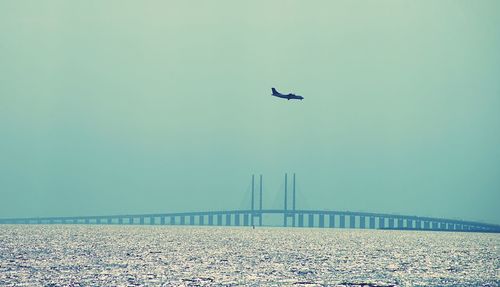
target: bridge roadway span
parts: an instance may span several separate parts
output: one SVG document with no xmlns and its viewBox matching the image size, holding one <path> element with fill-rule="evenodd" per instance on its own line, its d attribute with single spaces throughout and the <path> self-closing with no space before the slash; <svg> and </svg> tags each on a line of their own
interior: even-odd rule
<svg viewBox="0 0 500 287">
<path fill-rule="evenodd" d="M 242 226 L 263 225 L 263 215 L 283 215 L 283 226 L 298 227 L 343 228 L 374 229 L 421 230 L 448 231 L 473 232 L 491 232 L 500 233 L 500 225 L 460 220 L 426 217 L 364 212 L 314 210 L 300 210 L 265 209 L 261 210 L 239 210 L 217 211 L 187 212 L 125 215 L 99 216 L 57 217 L 41 217 L 0 219 L 0 224 L 116 224 L 161 225 Z"/>
</svg>

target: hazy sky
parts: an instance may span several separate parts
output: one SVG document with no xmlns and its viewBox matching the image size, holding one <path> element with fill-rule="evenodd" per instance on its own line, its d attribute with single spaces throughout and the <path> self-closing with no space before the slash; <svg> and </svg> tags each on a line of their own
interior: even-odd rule
<svg viewBox="0 0 500 287">
<path fill-rule="evenodd" d="M 283 173 L 297 172 L 298 208 L 368 211 L 454 218 L 500 223 L 500 1 L 195 1 L 0 1 L 0 217 L 114 214 L 248 208 L 251 173 L 264 174 L 264 208 L 282 207 Z M 305 96 L 304 102 L 288 101 L 269 96 L 271 87 Z"/>
</svg>

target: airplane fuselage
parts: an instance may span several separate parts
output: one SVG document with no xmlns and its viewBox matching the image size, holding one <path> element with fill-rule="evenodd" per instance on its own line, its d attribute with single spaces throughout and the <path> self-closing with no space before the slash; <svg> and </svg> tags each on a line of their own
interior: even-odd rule
<svg viewBox="0 0 500 287">
<path fill-rule="evenodd" d="M 273 96 L 286 99 L 288 100 L 292 99 L 303 100 L 304 98 L 302 96 L 293 94 L 291 93 L 287 94 L 283 94 L 279 93 L 276 89 L 272 88 L 272 96 Z"/>
</svg>

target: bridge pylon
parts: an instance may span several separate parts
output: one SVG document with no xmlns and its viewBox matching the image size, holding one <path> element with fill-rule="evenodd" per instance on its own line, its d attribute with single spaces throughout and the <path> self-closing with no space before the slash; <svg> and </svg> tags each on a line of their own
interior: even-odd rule
<svg viewBox="0 0 500 287">
<path fill-rule="evenodd" d="M 256 175 L 252 174 L 251 191 L 251 195 L 250 224 L 251 226 L 255 226 L 255 217 L 259 218 L 258 219 L 259 226 L 262 226 L 262 220 L 263 200 L 263 177 L 261 173 L 259 176 L 259 203 L 258 210 L 256 210 L 255 205 L 255 176 Z"/>
<path fill-rule="evenodd" d="M 291 212 L 289 211 L 288 206 L 288 175 L 289 174 L 285 173 L 284 195 L 284 222 L 283 226 L 286 227 L 288 226 L 288 218 L 292 217 L 292 226 L 295 227 L 296 225 L 296 178 L 295 173 L 293 173 L 292 188 L 292 203 Z"/>
</svg>

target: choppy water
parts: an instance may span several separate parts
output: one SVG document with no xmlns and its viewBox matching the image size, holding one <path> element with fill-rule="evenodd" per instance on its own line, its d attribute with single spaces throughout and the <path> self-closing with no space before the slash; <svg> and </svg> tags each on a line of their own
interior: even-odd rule
<svg viewBox="0 0 500 287">
<path fill-rule="evenodd" d="M 280 228 L 241 228 L 122 226 L 87 226 L 53 225 L 9 226 L 0 226 L 0 286 L 472 286 L 500 286 L 499 234 L 383 231 L 369 230 L 288 229 Z"/>
</svg>

